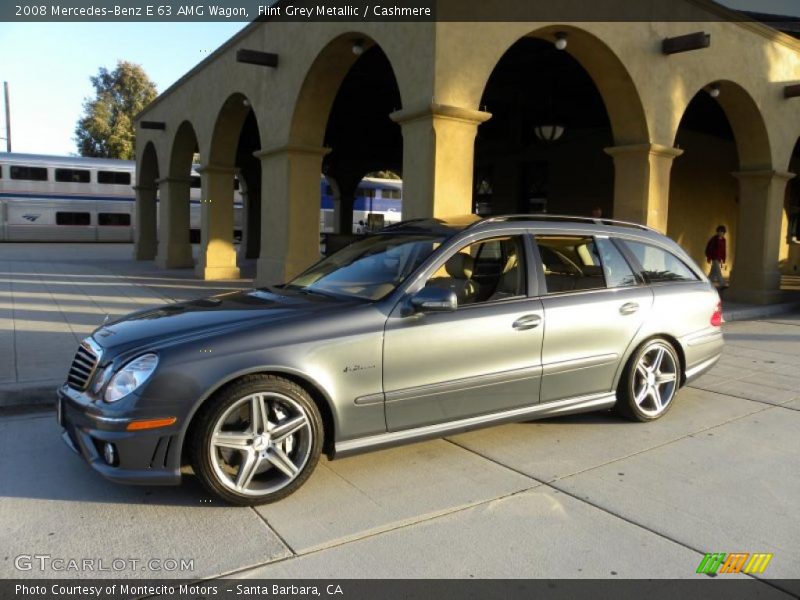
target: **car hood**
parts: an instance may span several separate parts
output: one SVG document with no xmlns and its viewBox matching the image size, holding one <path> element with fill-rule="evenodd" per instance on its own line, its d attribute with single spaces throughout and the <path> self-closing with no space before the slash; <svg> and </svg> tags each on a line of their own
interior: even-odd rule
<svg viewBox="0 0 800 600">
<path fill-rule="evenodd" d="M 289 319 L 305 319 L 318 312 L 342 309 L 353 306 L 356 302 L 319 295 L 273 288 L 262 288 L 161 306 L 136 312 L 119 319 L 105 323 L 93 333 L 93 337 L 104 350 L 114 350 L 116 354 L 129 348 L 168 343 L 179 339 L 214 334 L 226 330 L 242 327 L 251 328 Z"/>
</svg>

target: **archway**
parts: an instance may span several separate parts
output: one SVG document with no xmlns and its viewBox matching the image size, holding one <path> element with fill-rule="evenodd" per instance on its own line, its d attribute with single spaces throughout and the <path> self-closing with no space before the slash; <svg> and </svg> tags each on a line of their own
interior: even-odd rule
<svg viewBox="0 0 800 600">
<path fill-rule="evenodd" d="M 241 239 L 239 258 L 257 258 L 260 249 L 261 201 L 261 163 L 253 154 L 261 148 L 261 139 L 258 123 L 249 99 L 240 93 L 234 93 L 226 99 L 219 111 L 212 135 L 208 161 L 200 169 L 203 186 L 201 205 L 201 245 L 198 263 L 198 272 L 205 278 L 217 279 L 238 277 L 237 254 L 234 244 L 236 239 Z"/>
<path fill-rule="evenodd" d="M 508 48 L 496 64 L 484 88 L 479 107 L 491 113 L 492 118 L 478 128 L 475 148 L 474 211 L 483 214 L 545 212 L 563 214 L 590 215 L 598 208 L 604 217 L 613 215 L 615 206 L 615 164 L 606 152 L 612 147 L 642 143 L 648 140 L 647 125 L 638 92 L 621 62 L 601 40 L 584 31 L 571 27 L 548 27 L 521 38 Z M 559 39 L 567 40 L 566 48 L 559 49 L 554 42 Z"/>
<path fill-rule="evenodd" d="M 788 182 L 785 198 L 780 240 L 781 244 L 779 259 L 780 269 L 783 276 L 783 288 L 795 290 L 800 289 L 800 179 L 796 176 Z M 789 164 L 789 172 L 796 174 L 800 173 L 800 138 L 794 147 Z"/>
<path fill-rule="evenodd" d="M 671 173 L 668 226 L 667 234 L 674 239 L 701 265 L 706 265 L 705 245 L 719 224 L 727 228 L 727 268 L 722 271 L 727 280 L 733 273 L 740 258 L 751 252 L 759 253 L 753 243 L 763 236 L 771 211 L 766 197 L 750 198 L 754 190 L 753 178 L 769 177 L 771 166 L 770 146 L 764 121 L 757 106 L 746 90 L 732 81 L 712 82 L 694 95 L 685 110 L 678 127 L 674 142 L 684 153 L 676 160 Z M 756 221 L 747 224 L 743 218 L 751 203 Z M 760 231 L 742 231 L 743 223 Z M 751 269 L 761 269 L 760 265 L 750 264 Z M 777 259 L 777 245 L 774 254 Z"/>
<path fill-rule="evenodd" d="M 157 202 L 159 173 L 158 160 L 154 144 L 149 141 L 145 146 L 137 166 L 136 196 L 134 222 L 135 241 L 134 246 L 134 258 L 138 260 L 151 260 L 156 257 L 157 249 Z"/>
<path fill-rule="evenodd" d="M 340 192 L 337 198 L 329 193 L 335 212 L 334 227 L 345 232 L 352 226 L 352 198 L 360 180 L 370 171 L 392 167 L 399 171 L 402 160 L 402 141 L 398 126 L 390 120 L 389 114 L 400 107 L 400 96 L 392 65 L 378 44 L 366 36 L 355 32 L 339 36 L 325 45 L 311 64 L 299 89 L 290 124 L 288 139 L 277 147 L 262 149 L 259 155 L 263 172 L 262 245 L 258 265 L 257 284 L 264 285 L 284 281 L 318 260 L 321 223 L 325 221 L 320 212 L 326 184 L 322 176 L 328 174 Z"/>
<path fill-rule="evenodd" d="M 177 129 L 170 150 L 167 176 L 160 180 L 159 191 L 159 243 L 157 263 L 164 268 L 174 268 L 191 267 L 194 263 L 190 241 L 191 218 L 190 203 L 190 191 L 192 168 L 195 156 L 198 152 L 198 143 L 194 128 L 189 121 L 183 121 Z"/>
</svg>

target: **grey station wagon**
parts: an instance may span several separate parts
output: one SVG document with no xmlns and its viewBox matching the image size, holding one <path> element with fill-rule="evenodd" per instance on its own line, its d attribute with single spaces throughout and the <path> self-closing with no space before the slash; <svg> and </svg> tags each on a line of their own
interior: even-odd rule
<svg viewBox="0 0 800 600">
<path fill-rule="evenodd" d="M 713 366 L 722 352 L 721 311 L 718 293 L 679 245 L 647 227 L 607 220 L 528 216 L 405 221 L 358 241 L 314 265 L 289 283 L 144 310 L 100 327 L 80 345 L 64 386 L 58 392 L 58 417 L 66 442 L 103 476 L 124 483 L 177 484 L 186 465 L 219 497 L 235 505 L 274 502 L 297 490 L 308 478 L 323 452 L 333 458 L 494 424 L 612 408 L 629 419 L 649 422 L 667 413 L 679 388 Z"/>
</svg>

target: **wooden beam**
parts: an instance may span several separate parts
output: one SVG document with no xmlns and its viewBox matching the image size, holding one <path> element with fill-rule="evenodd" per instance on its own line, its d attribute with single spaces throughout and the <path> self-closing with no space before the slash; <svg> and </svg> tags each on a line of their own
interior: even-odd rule
<svg viewBox="0 0 800 600">
<path fill-rule="evenodd" d="M 240 49 L 236 53 L 236 61 L 242 63 L 253 64 L 261 66 L 265 66 L 274 68 L 278 66 L 278 55 L 274 53 L 263 52 L 254 50 Z"/>
<path fill-rule="evenodd" d="M 662 50 L 663 54 L 667 55 L 707 48 L 710 46 L 710 34 L 701 31 L 676 37 L 666 38 L 662 41 Z"/>
</svg>

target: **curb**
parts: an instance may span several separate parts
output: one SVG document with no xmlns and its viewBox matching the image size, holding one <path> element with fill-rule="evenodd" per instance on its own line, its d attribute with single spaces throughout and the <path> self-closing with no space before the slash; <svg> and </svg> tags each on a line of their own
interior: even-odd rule
<svg viewBox="0 0 800 600">
<path fill-rule="evenodd" d="M 766 305 L 752 305 L 732 308 L 726 310 L 723 301 L 723 318 L 725 322 L 759 319 L 800 311 L 800 302 L 794 301 L 785 303 Z"/>
<path fill-rule="evenodd" d="M 60 386 L 62 382 L 58 380 L 42 381 L 31 383 L 14 384 L 13 386 L 5 384 L 0 387 L 0 411 L 7 409 L 18 409 L 22 407 L 37 407 L 54 406 L 56 395 L 56 389 Z"/>
</svg>

